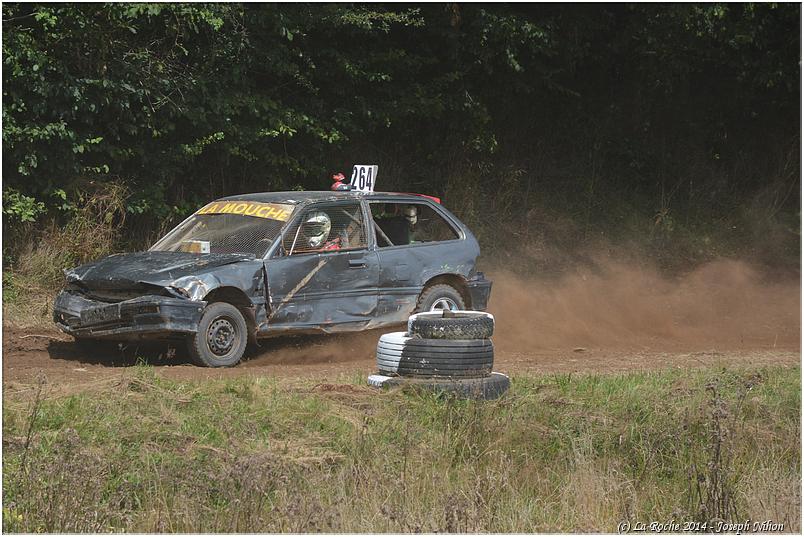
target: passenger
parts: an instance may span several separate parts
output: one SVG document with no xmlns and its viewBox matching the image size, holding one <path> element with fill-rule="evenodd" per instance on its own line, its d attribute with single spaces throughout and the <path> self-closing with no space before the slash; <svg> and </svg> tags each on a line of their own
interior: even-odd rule
<svg viewBox="0 0 804 537">
<path fill-rule="evenodd" d="M 417 222 L 417 208 L 413 205 L 407 205 L 403 210 L 403 214 L 406 220 L 408 221 L 411 233 L 413 231 Z"/>
</svg>

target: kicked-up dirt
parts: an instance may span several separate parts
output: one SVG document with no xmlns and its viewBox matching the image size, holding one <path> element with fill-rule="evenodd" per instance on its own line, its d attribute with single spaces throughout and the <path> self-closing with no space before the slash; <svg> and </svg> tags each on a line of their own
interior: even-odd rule
<svg viewBox="0 0 804 537">
<path fill-rule="evenodd" d="M 666 279 L 651 269 L 611 263 L 596 271 L 583 271 L 554 280 L 524 279 L 513 274 L 498 271 L 490 276 L 495 281 L 489 311 L 495 315 L 495 370 L 507 373 L 610 372 L 677 367 L 682 368 L 721 365 L 800 365 L 801 355 L 800 281 L 797 275 L 770 280 L 744 263 L 721 261 L 703 266 L 679 279 Z M 325 382 L 341 374 L 366 375 L 374 371 L 374 348 L 381 333 L 405 328 L 346 334 L 266 339 L 238 368 L 209 370 L 191 365 L 182 345 L 133 343 L 94 345 L 86 349 L 52 327 L 25 328 L 6 323 L 3 329 L 3 384 L 28 384 L 43 374 L 49 383 L 82 386 L 112 378 L 139 362 L 151 364 L 164 376 L 176 379 L 217 378 L 256 375 L 314 378 Z"/>
</svg>

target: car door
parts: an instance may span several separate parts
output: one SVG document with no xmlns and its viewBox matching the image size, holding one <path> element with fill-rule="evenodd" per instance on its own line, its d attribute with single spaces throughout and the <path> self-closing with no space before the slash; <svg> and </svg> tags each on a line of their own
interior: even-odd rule
<svg viewBox="0 0 804 537">
<path fill-rule="evenodd" d="M 465 268 L 460 255 L 461 249 L 450 249 L 450 243 L 462 240 L 460 232 L 443 218 L 429 203 L 422 201 L 376 200 L 369 203 L 380 266 L 378 290 L 378 321 L 384 324 L 392 324 L 406 321 L 415 308 L 420 294 L 426 281 L 432 277 L 444 273 L 461 273 Z M 404 213 L 413 208 L 416 214 Z"/>
<path fill-rule="evenodd" d="M 265 262 L 269 303 L 268 332 L 296 329 L 334 331 L 341 329 L 357 329 L 369 325 L 376 315 L 379 264 L 376 252 L 369 250 L 366 213 L 359 199 L 349 201 L 314 204 L 301 211 L 296 221 L 288 227 L 272 257 Z"/>
</svg>

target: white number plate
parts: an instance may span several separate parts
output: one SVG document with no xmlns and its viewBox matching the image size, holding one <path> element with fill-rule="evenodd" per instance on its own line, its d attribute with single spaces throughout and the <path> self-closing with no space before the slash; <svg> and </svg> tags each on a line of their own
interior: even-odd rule
<svg viewBox="0 0 804 537">
<path fill-rule="evenodd" d="M 365 192 L 373 192 L 378 171 L 378 165 L 354 165 L 350 182 L 353 191 L 354 190 Z"/>
</svg>

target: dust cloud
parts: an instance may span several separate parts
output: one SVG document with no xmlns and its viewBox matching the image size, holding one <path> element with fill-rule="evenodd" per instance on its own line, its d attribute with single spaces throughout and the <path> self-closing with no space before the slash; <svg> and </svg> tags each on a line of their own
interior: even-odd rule
<svg viewBox="0 0 804 537">
<path fill-rule="evenodd" d="M 262 352 L 257 357 L 245 362 L 245 367 L 259 367 L 268 363 L 278 366 L 289 366 L 344 363 L 374 357 L 378 340 L 383 333 L 405 329 L 404 324 L 397 327 L 392 327 L 385 329 L 349 333 L 288 336 L 281 336 L 261 341 Z"/>
<path fill-rule="evenodd" d="M 494 281 L 489 309 L 496 319 L 494 342 L 497 351 L 526 355 L 535 352 L 585 350 L 669 352 L 772 349 L 791 351 L 800 349 L 800 282 L 797 275 L 769 280 L 747 263 L 722 260 L 704 265 L 681 277 L 670 278 L 651 268 L 633 263 L 602 261 L 593 269 L 587 265 L 561 277 L 529 278 L 501 270 L 488 270 L 488 276 Z M 245 363 L 244 367 L 260 367 L 268 363 L 279 368 L 343 363 L 374 358 L 377 340 L 383 333 L 406 329 L 401 325 L 366 332 L 323 335 L 277 337 L 262 342 L 263 352 Z"/>
<path fill-rule="evenodd" d="M 574 349 L 646 350 L 655 351 L 770 349 L 799 350 L 801 333 L 800 278 L 795 275 L 770 280 L 747 263 L 729 260 L 719 260 L 703 265 L 683 276 L 669 279 L 650 267 L 608 261 L 601 263 L 596 270 L 583 269 L 556 279 L 523 278 L 510 272 L 489 271 L 494 282 L 489 309 L 496 319 L 495 345 L 499 350 L 525 353 L 533 350 Z"/>
</svg>

